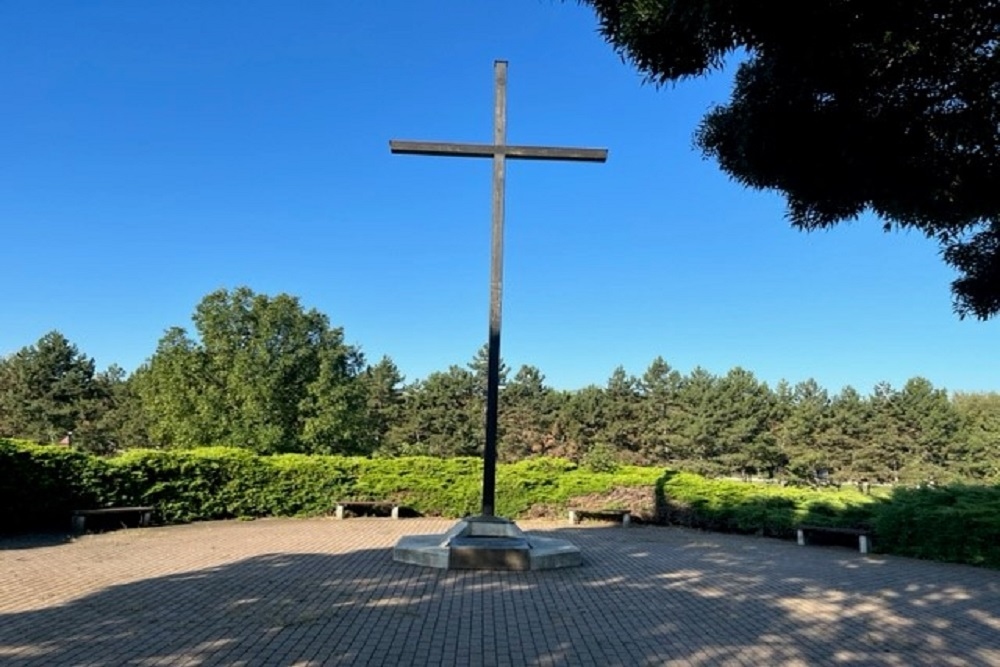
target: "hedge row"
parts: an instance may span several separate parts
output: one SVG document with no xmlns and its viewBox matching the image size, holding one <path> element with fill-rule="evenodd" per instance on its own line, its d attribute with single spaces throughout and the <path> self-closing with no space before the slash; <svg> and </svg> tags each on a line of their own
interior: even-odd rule
<svg viewBox="0 0 1000 667">
<path fill-rule="evenodd" d="M 854 490 L 818 490 L 706 479 L 697 475 L 667 471 L 657 482 L 657 502 L 662 522 L 715 531 L 750 533 L 779 537 L 791 537 L 797 524 L 873 529 L 875 535 L 874 546 L 877 552 L 934 560 L 1000 568 L 1000 486 L 982 487 L 955 485 L 945 487 L 895 488 L 889 496 L 876 497 L 864 495 Z"/>
<path fill-rule="evenodd" d="M 478 513 L 481 501 L 482 462 L 473 458 L 442 459 L 423 457 L 368 459 L 355 457 L 290 455 L 259 456 L 242 449 L 217 447 L 175 451 L 131 450 L 115 458 L 96 458 L 73 449 L 0 440 L 0 531 L 64 526 L 72 509 L 106 506 L 152 505 L 157 521 L 165 523 L 245 517 L 322 515 L 330 512 L 337 500 L 393 500 L 425 515 L 456 517 Z M 497 514 L 518 518 L 530 512 L 562 510 L 573 497 L 607 494 L 620 485 L 651 490 L 661 471 L 649 468 L 623 467 L 614 472 L 596 472 L 559 459 L 533 459 L 497 467 Z"/>
<path fill-rule="evenodd" d="M 153 505 L 157 521 L 165 523 L 242 517 L 323 515 L 330 512 L 337 499 L 393 500 L 425 515 L 457 517 L 479 512 L 482 461 L 470 458 L 444 459 L 421 457 L 386 459 L 296 455 L 258 456 L 242 449 L 219 448 L 173 451 L 134 450 L 106 460 L 71 449 L 0 440 L 0 532 L 65 526 L 71 509 L 117 505 Z M 626 466 L 597 471 L 559 459 L 530 459 L 497 468 L 497 514 L 516 518 L 561 513 L 569 504 L 626 507 L 648 520 L 709 530 L 790 537 L 798 523 L 875 528 L 875 550 L 887 553 L 1000 568 L 1000 487 L 949 486 L 940 488 L 896 489 L 887 497 L 872 498 L 852 490 L 826 491 L 709 479 L 687 473 Z"/>
<path fill-rule="evenodd" d="M 103 468 L 95 457 L 67 448 L 35 445 L 28 443 L 0 439 L 0 532 L 50 526 L 61 520 L 61 525 L 66 525 L 70 509 L 104 504 L 103 487 Z"/>
<path fill-rule="evenodd" d="M 881 503 L 873 521 L 880 550 L 904 556 L 1000 568 L 1000 486 L 984 487 L 953 485 L 939 488 L 898 489 L 893 493 L 891 502 Z"/>
<path fill-rule="evenodd" d="M 785 487 L 763 484 L 750 484 L 737 481 L 708 479 L 694 474 L 667 471 L 656 484 L 662 522 L 715 531 L 749 533 L 778 537 L 791 537 L 797 524 L 855 528 L 871 527 L 878 508 L 876 500 L 855 490 L 821 490 L 798 487 Z"/>
</svg>

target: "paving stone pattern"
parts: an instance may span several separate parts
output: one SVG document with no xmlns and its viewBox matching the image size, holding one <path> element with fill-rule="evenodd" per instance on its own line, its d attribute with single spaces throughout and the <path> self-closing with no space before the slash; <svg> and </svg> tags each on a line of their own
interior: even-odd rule
<svg viewBox="0 0 1000 667">
<path fill-rule="evenodd" d="M 597 523 L 571 527 L 553 522 L 520 522 L 527 532 L 570 539 L 583 548 L 585 563 L 579 568 L 537 572 L 446 572 L 392 562 L 391 547 L 402 534 L 444 533 L 454 522 L 435 519 L 317 519 L 215 522 L 118 531 L 75 538 L 47 535 L 0 539 L 0 666 L 9 667 L 76 665 L 284 665 L 302 667 L 325 665 L 832 665 L 1000 665 L 1000 572 L 876 555 L 865 556 L 841 547 L 806 547 L 771 539 L 713 534 L 668 527 L 612 527 Z"/>
</svg>

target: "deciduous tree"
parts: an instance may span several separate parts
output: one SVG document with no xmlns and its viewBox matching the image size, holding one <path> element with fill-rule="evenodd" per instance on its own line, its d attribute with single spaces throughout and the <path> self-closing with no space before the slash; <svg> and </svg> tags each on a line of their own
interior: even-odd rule
<svg viewBox="0 0 1000 667">
<path fill-rule="evenodd" d="M 369 451 L 364 417 L 366 396 L 357 379 L 365 365 L 360 351 L 344 342 L 343 330 L 331 327 L 327 317 L 314 309 L 304 310 L 297 299 L 284 293 L 272 298 L 242 287 L 210 293 L 198 304 L 193 318 L 198 338 L 190 338 L 182 328 L 171 328 L 159 343 L 156 353 L 136 374 L 135 382 L 153 441 L 168 447 L 219 444 L 246 447 L 261 453 L 293 452 L 358 453 Z"/>
<path fill-rule="evenodd" d="M 825 228 L 872 210 L 887 228 L 913 228 L 939 242 L 944 259 L 960 273 L 952 285 L 956 312 L 985 319 L 1000 312 L 1000 154 L 1000 3 L 996 0 L 824 0 L 793 3 L 752 0 L 584 0 L 596 9 L 604 37 L 651 81 L 662 84 L 711 73 L 736 58 L 740 60 L 730 101 L 709 111 L 695 135 L 700 148 L 741 185 L 783 192 L 792 224 L 803 229 Z"/>
</svg>

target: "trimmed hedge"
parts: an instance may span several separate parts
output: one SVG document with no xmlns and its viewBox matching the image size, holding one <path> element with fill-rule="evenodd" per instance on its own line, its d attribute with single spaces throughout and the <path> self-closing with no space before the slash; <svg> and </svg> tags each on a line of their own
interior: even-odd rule
<svg viewBox="0 0 1000 667">
<path fill-rule="evenodd" d="M 323 515 L 330 512 L 337 500 L 392 500 L 426 515 L 456 517 L 479 513 L 482 460 L 471 458 L 438 459 L 427 457 L 368 459 L 353 457 L 292 455 L 258 456 L 246 450 L 218 447 L 171 451 L 133 450 L 115 458 L 103 459 L 69 448 L 0 439 L 0 533 L 67 526 L 70 510 L 103 506 L 153 505 L 157 521 L 167 523 L 242 517 Z M 853 490 L 819 490 L 709 479 L 689 473 L 625 466 L 598 472 L 562 459 L 539 458 L 497 466 L 497 514 L 514 518 L 562 513 L 569 505 L 628 508 L 648 520 L 710 530 L 746 533 L 788 538 L 799 523 L 845 527 L 872 527 L 876 533 L 875 548 L 880 552 L 1000 568 L 1000 487 L 955 486 L 920 489 L 897 488 L 887 497 L 866 496 Z"/>
<path fill-rule="evenodd" d="M 23 441 L 0 439 L 0 532 L 11 532 L 42 528 L 66 527 L 71 509 L 101 505 L 106 502 L 105 487 L 102 482 L 104 467 L 102 460 L 77 450 L 69 448 L 39 445 Z"/>
<path fill-rule="evenodd" d="M 657 495 L 661 521 L 702 529 L 725 532 L 751 533 L 784 538 L 792 536 L 796 525 L 805 524 L 839 527 L 871 527 L 878 506 L 876 500 L 855 490 L 825 490 L 746 483 L 737 481 L 709 479 L 690 473 L 666 472 L 657 483 Z"/>
<path fill-rule="evenodd" d="M 0 527 L 5 532 L 64 525 L 72 509 L 106 506 L 154 505 L 157 522 L 167 523 L 243 517 L 323 515 L 330 512 L 337 500 L 392 500 L 427 515 L 458 517 L 480 512 L 482 463 L 478 458 L 439 459 L 428 457 L 366 459 L 357 457 L 289 455 L 259 456 L 243 449 L 216 447 L 172 451 L 132 450 L 114 458 L 102 459 L 72 449 L 0 440 L 0 513 L 6 520 Z M 623 468 L 614 473 L 592 472 L 560 459 L 535 459 L 497 467 L 497 514 L 516 517 L 544 506 L 561 510 L 573 496 L 604 494 L 622 486 L 651 488 L 661 471 L 647 468 Z"/>
<path fill-rule="evenodd" d="M 891 502 L 881 506 L 875 517 L 874 524 L 880 550 L 904 556 L 1000 568 L 1000 486 L 984 487 L 955 485 L 939 488 L 899 489 L 894 491 Z"/>
<path fill-rule="evenodd" d="M 778 537 L 791 537 L 797 524 L 874 529 L 874 547 L 879 552 L 925 559 L 1000 568 L 1000 487 L 956 485 L 937 488 L 896 488 L 886 497 L 867 496 L 853 490 L 818 490 L 708 479 L 688 473 L 666 472 L 656 484 L 660 521 L 708 530 L 759 534 Z"/>
<path fill-rule="evenodd" d="M 133 450 L 107 460 L 104 483 L 107 490 L 106 496 L 112 505 L 150 505 L 156 507 L 157 520 L 169 523 L 208 519 L 263 516 L 272 514 L 276 493 L 272 488 L 273 470 L 267 461 L 247 450 L 219 447 L 190 450 L 165 451 Z"/>
</svg>

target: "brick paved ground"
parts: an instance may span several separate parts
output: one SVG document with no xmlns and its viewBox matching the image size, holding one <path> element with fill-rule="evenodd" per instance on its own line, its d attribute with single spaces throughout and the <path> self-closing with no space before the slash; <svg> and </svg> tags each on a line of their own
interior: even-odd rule
<svg viewBox="0 0 1000 667">
<path fill-rule="evenodd" d="M 658 527 L 567 526 L 549 522 L 521 522 L 522 529 L 572 539 L 584 549 L 584 567 L 533 573 L 446 572 L 393 563 L 390 548 L 402 534 L 444 532 L 453 522 L 440 520 L 334 519 L 272 519 L 250 522 L 218 522 L 87 535 L 71 542 L 44 536 L 0 540 L 0 664 L 9 667 L 71 665 L 527 665 L 1000 665 L 1000 572 L 881 556 L 865 557 L 842 547 L 799 547 L 789 542 Z"/>
</svg>

